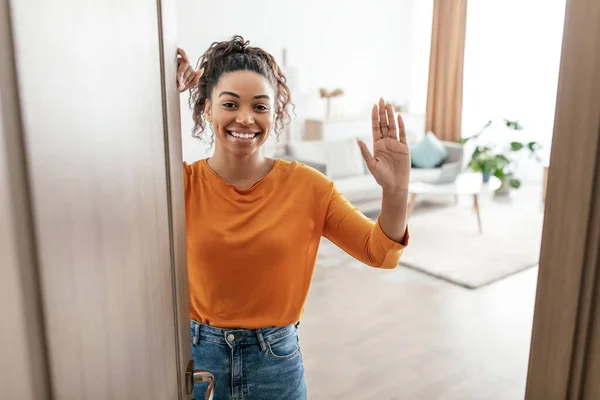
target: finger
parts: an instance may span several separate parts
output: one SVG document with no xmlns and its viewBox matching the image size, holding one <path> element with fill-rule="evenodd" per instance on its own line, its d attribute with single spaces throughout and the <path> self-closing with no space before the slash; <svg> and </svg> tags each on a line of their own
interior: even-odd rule
<svg viewBox="0 0 600 400">
<path fill-rule="evenodd" d="M 180 92 L 183 92 L 189 89 L 198 85 L 201 77 L 203 73 L 203 69 L 201 69 L 201 70 L 193 72 L 192 73 L 186 80 L 184 84 L 183 85 L 179 87 Z"/>
<path fill-rule="evenodd" d="M 185 71 L 183 75 L 183 81 L 185 82 L 186 86 L 192 78 L 194 73 L 194 69 L 193 68 L 190 64 Z"/>
<path fill-rule="evenodd" d="M 389 136 L 394 139 L 398 140 L 397 128 L 394 116 L 394 111 L 391 104 L 388 102 L 386 105 L 387 120 L 389 121 Z"/>
<path fill-rule="evenodd" d="M 365 143 L 360 140 L 361 139 L 356 139 L 360 149 L 362 155 L 370 171 L 372 171 L 373 165 L 375 161 L 374 157 L 373 157 Z"/>
<path fill-rule="evenodd" d="M 189 65 L 189 63 L 188 63 L 184 61 L 183 60 L 179 66 L 177 73 L 177 82 L 179 87 L 182 88 L 185 86 L 185 82 L 184 75 Z"/>
<path fill-rule="evenodd" d="M 189 59 L 186 53 L 183 49 L 179 48 L 177 49 L 177 53 L 180 57 L 181 55 L 182 60 L 189 63 Z"/>
<path fill-rule="evenodd" d="M 397 117 L 398 122 L 398 126 L 400 138 L 399 137 L 400 141 L 401 142 L 407 145 L 406 129 L 405 128 L 404 122 L 401 115 L 399 113 Z"/>
<path fill-rule="evenodd" d="M 383 138 L 387 138 L 389 135 L 389 129 L 385 108 L 385 104 L 383 98 L 380 98 L 379 103 L 379 117 L 381 134 Z"/>
<path fill-rule="evenodd" d="M 381 139 L 382 138 L 380 128 L 379 117 L 377 107 L 374 103 L 372 110 L 372 126 L 373 140 L 374 142 Z"/>
<path fill-rule="evenodd" d="M 191 86 L 197 86 L 199 82 L 204 70 L 203 69 L 199 69 L 201 70 L 195 72 L 191 83 Z"/>
<path fill-rule="evenodd" d="M 178 78 L 182 78 L 185 72 L 190 64 L 187 62 L 181 59 L 178 64 L 177 73 Z"/>
</svg>

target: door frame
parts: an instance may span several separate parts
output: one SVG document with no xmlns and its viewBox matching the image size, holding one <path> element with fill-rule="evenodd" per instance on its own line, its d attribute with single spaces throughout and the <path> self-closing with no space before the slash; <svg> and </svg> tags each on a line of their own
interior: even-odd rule
<svg viewBox="0 0 600 400">
<path fill-rule="evenodd" d="M 527 382 L 526 399 L 562 399 L 597 398 L 600 394 L 600 382 L 591 378 L 600 376 L 600 309 L 595 308 L 599 301 L 600 287 L 600 100 L 600 29 L 600 3 L 596 0 L 567 0 L 559 80 L 544 221 Z"/>
<path fill-rule="evenodd" d="M 187 264 L 186 227 L 185 212 L 184 181 L 182 138 L 180 104 L 180 96 L 176 83 L 177 61 L 177 20 L 176 5 L 173 0 L 157 0 L 157 7 L 161 72 L 161 81 L 163 104 L 163 117 L 167 179 L 168 206 L 169 212 L 169 237 L 171 249 L 171 272 L 174 290 L 174 317 L 177 331 L 175 333 L 177 353 L 176 358 L 178 369 L 178 386 L 181 400 L 188 398 L 185 376 L 188 364 L 192 359 L 189 316 L 190 316 Z"/>
<path fill-rule="evenodd" d="M 47 360 L 48 351 L 46 345 L 33 221 L 31 217 L 30 196 L 23 138 L 19 96 L 18 91 L 9 0 L 0 0 L 0 222 L 0 296 L 0 313 L 3 317 L 0 332 L 0 398 L 30 400 L 36 399 L 45 400 L 50 398 L 51 386 Z"/>
</svg>

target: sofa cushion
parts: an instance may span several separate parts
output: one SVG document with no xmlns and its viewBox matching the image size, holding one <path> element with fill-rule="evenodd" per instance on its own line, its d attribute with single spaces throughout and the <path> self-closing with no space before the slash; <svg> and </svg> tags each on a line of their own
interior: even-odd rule
<svg viewBox="0 0 600 400">
<path fill-rule="evenodd" d="M 442 169 L 438 168 L 424 169 L 426 168 L 411 168 L 410 177 L 410 182 L 419 182 L 434 183 L 439 180 L 442 173 Z"/>
<path fill-rule="evenodd" d="M 444 146 L 436 136 L 432 132 L 428 132 L 421 141 L 410 148 L 412 165 L 417 168 L 434 168 L 439 166 L 448 156 L 448 152 Z"/>
<path fill-rule="evenodd" d="M 337 179 L 333 182 L 340 193 L 341 192 L 351 203 L 381 198 L 382 194 L 382 189 L 370 173 L 368 175 L 364 175 Z"/>
<path fill-rule="evenodd" d="M 288 149 L 293 157 L 302 160 L 324 163 L 327 168 L 327 176 L 331 179 L 336 179 L 364 174 L 363 159 L 358 146 L 354 139 L 349 140 L 329 141 L 296 141 L 289 144 Z"/>
</svg>

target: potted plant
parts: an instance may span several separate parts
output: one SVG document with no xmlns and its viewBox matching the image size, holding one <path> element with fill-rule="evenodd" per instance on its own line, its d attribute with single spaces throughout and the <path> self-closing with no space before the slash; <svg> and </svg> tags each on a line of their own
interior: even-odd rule
<svg viewBox="0 0 600 400">
<path fill-rule="evenodd" d="M 497 176 L 498 171 L 504 170 L 505 166 L 511 162 L 507 157 L 501 154 L 494 154 L 492 148 L 487 146 L 477 146 L 474 151 L 469 162 L 468 167 L 472 169 L 473 171 L 482 173 L 483 182 L 489 182 L 490 176 L 493 175 Z"/>
<path fill-rule="evenodd" d="M 481 141 L 492 124 L 492 120 L 484 125 L 481 131 L 470 137 L 461 139 L 459 142 L 464 144 L 472 140 L 475 140 L 476 145 L 468 165 L 473 171 L 482 173 L 483 181 L 487 183 L 492 175 L 497 177 L 501 182 L 501 186 L 498 190 L 499 193 L 507 193 L 512 188 L 518 189 L 521 185 L 521 181 L 515 177 L 514 172 L 516 168 L 518 154 L 523 151 L 528 151 L 530 157 L 535 157 L 539 162 L 539 157 L 537 153 L 540 147 L 538 143 L 534 141 L 525 142 L 517 141 L 510 141 L 506 143 L 489 140 L 484 144 L 477 144 L 477 140 Z M 519 131 L 524 128 L 518 121 L 514 121 L 503 119 L 503 126 L 513 131 Z"/>
</svg>

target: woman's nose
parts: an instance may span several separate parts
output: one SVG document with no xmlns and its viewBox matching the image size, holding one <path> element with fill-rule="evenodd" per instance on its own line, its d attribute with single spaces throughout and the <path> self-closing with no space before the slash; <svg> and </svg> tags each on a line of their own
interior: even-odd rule
<svg viewBox="0 0 600 400">
<path fill-rule="evenodd" d="M 236 118 L 236 122 L 243 125 L 249 125 L 254 123 L 254 119 L 252 113 L 250 112 L 241 111 L 237 114 Z"/>
</svg>

